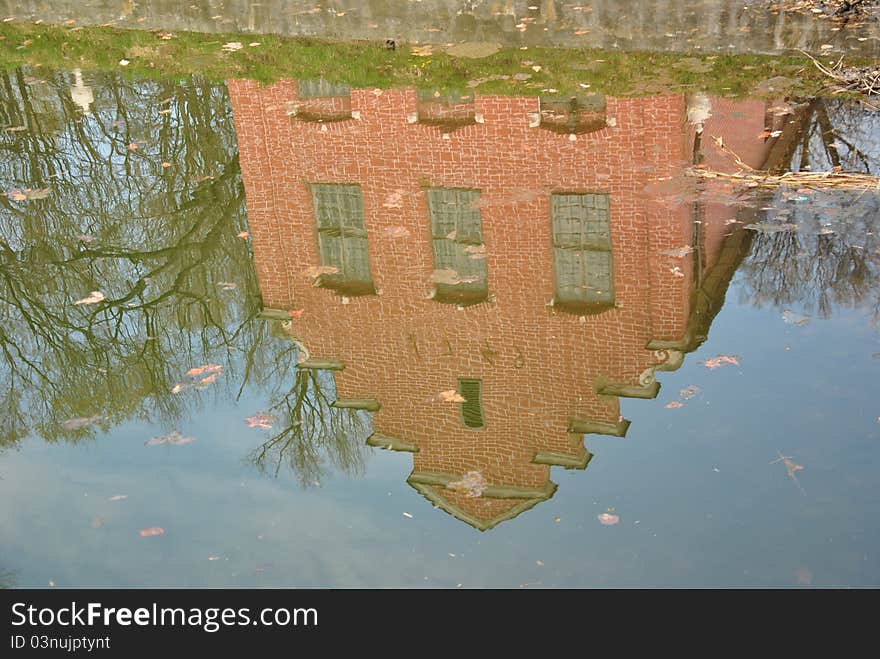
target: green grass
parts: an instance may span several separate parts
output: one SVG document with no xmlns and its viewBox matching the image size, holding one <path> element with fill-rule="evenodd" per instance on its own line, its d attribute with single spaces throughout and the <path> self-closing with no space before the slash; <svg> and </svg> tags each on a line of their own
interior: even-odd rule
<svg viewBox="0 0 880 659">
<path fill-rule="evenodd" d="M 801 81 L 798 93 L 815 95 L 826 82 L 807 58 L 757 55 L 705 55 L 536 48 L 525 50 L 506 48 L 488 57 L 477 59 L 456 58 L 439 51 L 427 56 L 414 55 L 405 44 L 394 50 L 385 49 L 384 42 L 340 42 L 266 35 L 207 34 L 176 31 L 170 39 L 161 39 L 161 32 L 99 27 L 63 27 L 9 22 L 0 24 L 0 66 L 6 69 L 24 65 L 47 69 L 122 70 L 119 61 L 126 58 L 131 63 L 123 69 L 127 75 L 142 77 L 185 77 L 196 73 L 210 79 L 249 78 L 267 83 L 281 79 L 314 79 L 319 77 L 357 87 L 391 87 L 405 85 L 444 90 L 464 90 L 472 80 L 489 79 L 478 86 L 478 92 L 516 95 L 533 94 L 552 89 L 566 94 L 586 89 L 616 96 L 649 94 L 661 92 L 704 91 L 717 94 L 740 95 L 753 93 L 756 83 L 778 75 Z M 223 52 L 223 43 L 239 41 L 245 46 L 236 52 Z M 518 73 L 530 74 L 528 80 L 496 79 Z M 260 46 L 248 46 L 258 40 Z"/>
</svg>

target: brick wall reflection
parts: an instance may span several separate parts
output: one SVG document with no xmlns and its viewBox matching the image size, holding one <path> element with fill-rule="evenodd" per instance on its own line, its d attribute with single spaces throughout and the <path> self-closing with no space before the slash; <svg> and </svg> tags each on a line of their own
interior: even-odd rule
<svg viewBox="0 0 880 659">
<path fill-rule="evenodd" d="M 687 122 L 688 100 L 684 95 L 605 99 L 605 127 L 570 133 L 541 126 L 538 99 L 474 95 L 467 108 L 455 107 L 455 126 L 419 121 L 419 94 L 413 89 L 351 89 L 347 98 L 299 98 L 297 82 L 285 81 L 266 87 L 252 81 L 228 81 L 234 111 L 254 252 L 265 308 L 305 311 L 290 321 L 292 334 L 308 348 L 310 359 L 339 360 L 346 368 L 336 373 L 338 399 L 376 399 L 382 406 L 374 415 L 375 433 L 414 450 L 411 484 L 436 505 L 478 528 L 487 529 L 553 495 L 550 465 L 584 466 L 589 458 L 581 432 L 570 432 L 574 421 L 604 434 L 625 432 L 619 396 L 602 394 L 610 386 L 641 397 L 655 396 L 653 368 L 675 368 L 678 351 L 694 347 L 695 291 L 733 239 L 730 206 L 703 208 L 697 225 L 692 183 L 674 183 L 693 158 L 695 131 Z M 554 192 L 596 192 L 609 194 L 615 306 L 598 314 L 567 313 L 550 304 L 554 297 L 550 196 Z M 490 298 L 465 308 L 431 299 L 433 263 L 426 187 L 478 188 Z M 340 183 L 361 185 L 371 273 L 377 294 L 348 297 L 314 285 L 305 271 L 319 265 L 318 242 L 310 183 Z M 766 124 L 764 101 L 718 101 L 702 135 L 723 129 L 727 143 L 740 146 L 746 157 L 759 167 L 770 145 L 754 143 Z M 460 403 L 431 402 L 439 392 L 456 389 L 460 378 L 481 379 L 484 428 L 466 428 Z M 444 486 L 476 470 L 490 487 L 477 497 Z M 698 259 L 660 254 L 692 243 L 699 241 Z M 321 121 L 321 103 L 327 103 L 328 121 Z M 729 275 L 719 286 L 722 297 Z"/>
</svg>

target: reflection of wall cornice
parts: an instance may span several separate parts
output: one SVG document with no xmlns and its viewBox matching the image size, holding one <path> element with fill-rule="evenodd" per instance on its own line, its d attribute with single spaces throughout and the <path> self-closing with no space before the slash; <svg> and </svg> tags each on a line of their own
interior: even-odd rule
<svg viewBox="0 0 880 659">
<path fill-rule="evenodd" d="M 488 520 L 483 520 L 451 503 L 443 496 L 442 491 L 448 483 L 462 479 L 460 475 L 437 473 L 413 472 L 407 480 L 410 485 L 433 504 L 458 519 L 481 531 L 489 530 L 504 521 L 514 518 L 523 512 L 552 497 L 555 493 L 557 485 L 549 481 L 543 489 L 524 488 L 513 486 L 491 486 L 482 493 L 483 497 L 499 499 L 521 499 L 521 502 L 504 512 Z"/>
</svg>

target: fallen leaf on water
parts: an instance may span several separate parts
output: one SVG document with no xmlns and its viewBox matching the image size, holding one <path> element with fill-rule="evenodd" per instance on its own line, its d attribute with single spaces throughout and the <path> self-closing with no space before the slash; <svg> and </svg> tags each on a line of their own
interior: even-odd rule
<svg viewBox="0 0 880 659">
<path fill-rule="evenodd" d="M 783 319 L 786 324 L 791 324 L 800 326 L 805 325 L 811 320 L 808 316 L 799 315 L 792 311 L 788 310 L 784 310 L 782 316 Z"/>
<path fill-rule="evenodd" d="M 209 385 L 214 383 L 221 373 L 215 372 L 200 379 L 194 386 L 200 389 L 204 388 Z"/>
<path fill-rule="evenodd" d="M 164 162 L 160 165 L 164 168 L 167 168 L 171 167 L 171 163 L 167 162 Z"/>
<path fill-rule="evenodd" d="M 130 143 L 127 147 L 128 150 L 131 151 L 135 151 L 139 148 L 137 144 L 135 143 Z"/>
<path fill-rule="evenodd" d="M 339 268 L 332 266 L 313 266 L 303 271 L 302 274 L 307 277 L 314 279 L 322 275 L 329 274 L 335 274 L 339 273 Z"/>
<path fill-rule="evenodd" d="M 237 234 L 238 239 L 239 238 L 246 240 L 249 238 L 249 234 L 247 231 L 243 231 Z"/>
<path fill-rule="evenodd" d="M 618 524 L 620 520 L 619 516 L 614 514 L 608 513 L 601 513 L 597 517 L 601 524 L 608 526 Z"/>
<path fill-rule="evenodd" d="M 139 533 L 141 537 L 159 536 L 164 534 L 164 529 L 161 527 L 149 527 L 149 528 L 140 529 Z"/>
<path fill-rule="evenodd" d="M 689 246 L 684 246 L 679 248 L 664 250 L 660 250 L 660 254 L 666 255 L 677 258 L 682 258 L 693 251 L 693 247 Z"/>
<path fill-rule="evenodd" d="M 683 404 L 678 401 L 674 401 L 669 403 L 664 407 L 671 409 L 675 409 L 682 408 Z"/>
<path fill-rule="evenodd" d="M 5 132 L 17 132 L 26 131 L 28 127 L 21 125 L 19 126 L 9 126 L 5 128 L 4 129 Z"/>
<path fill-rule="evenodd" d="M 737 356 L 717 355 L 716 357 L 708 359 L 703 363 L 708 369 L 714 369 L 726 364 L 740 365 L 739 359 Z"/>
<path fill-rule="evenodd" d="M 801 585 L 811 585 L 813 580 L 813 575 L 810 569 L 806 567 L 799 567 L 794 570 L 793 574 L 796 584 Z"/>
<path fill-rule="evenodd" d="M 479 471 L 468 471 L 461 480 L 447 483 L 446 487 L 449 489 L 464 491 L 468 497 L 480 497 L 488 487 L 488 483 Z"/>
<path fill-rule="evenodd" d="M 7 196 L 16 201 L 35 200 L 47 198 L 51 192 L 51 188 L 39 188 L 35 189 L 27 188 L 25 189 L 16 189 L 3 193 Z"/>
<path fill-rule="evenodd" d="M 449 390 L 441 392 L 427 401 L 428 402 L 449 402 L 458 403 L 465 402 L 465 398 L 454 390 Z"/>
<path fill-rule="evenodd" d="M 146 446 L 152 446 L 164 444 L 182 445 L 191 443 L 196 441 L 196 439 L 188 436 L 183 436 L 179 431 L 173 431 L 167 434 L 150 438 L 143 444 Z"/>
<path fill-rule="evenodd" d="M 797 229 L 797 225 L 792 223 L 778 223 L 758 222 L 756 223 L 748 224 L 745 228 L 759 233 L 768 234 L 781 232 L 796 231 Z"/>
<path fill-rule="evenodd" d="M 109 497 L 108 501 L 117 501 L 124 500 L 128 498 L 128 495 L 116 495 Z"/>
<path fill-rule="evenodd" d="M 68 419 L 62 423 L 62 427 L 66 430 L 77 430 L 100 422 L 104 417 L 100 415 L 97 415 L 89 417 L 80 417 Z"/>
<path fill-rule="evenodd" d="M 261 412 L 253 416 L 244 419 L 244 422 L 251 428 L 271 429 L 273 423 L 276 419 L 272 414 Z"/>
<path fill-rule="evenodd" d="M 402 203 L 403 197 L 402 192 L 396 191 L 387 195 L 383 203 L 383 207 L 393 209 L 402 208 Z"/>
<path fill-rule="evenodd" d="M 208 374 L 217 373 L 222 372 L 222 366 L 214 363 L 192 368 L 187 371 L 186 374 L 191 377 L 195 377 Z"/>
<path fill-rule="evenodd" d="M 795 483 L 802 494 L 806 495 L 806 492 L 800 484 L 796 476 L 796 472 L 804 469 L 804 465 L 797 464 L 793 461 L 792 456 L 785 456 L 777 449 L 778 458 L 770 462 L 771 465 L 779 462 L 783 463 L 786 469 L 788 477 Z"/>
<path fill-rule="evenodd" d="M 388 238 L 404 238 L 409 236 L 411 234 L 407 228 L 400 226 L 394 226 L 392 227 L 386 227 L 383 231 L 383 235 Z"/>
<path fill-rule="evenodd" d="M 431 281 L 438 284 L 452 285 L 456 285 L 464 283 L 472 283 L 480 280 L 480 276 L 469 276 L 461 277 L 456 271 L 449 269 L 440 269 L 432 271 Z"/>
<path fill-rule="evenodd" d="M 83 305 L 99 303 L 105 299 L 105 295 L 99 291 L 93 291 L 86 297 L 76 301 L 72 304 L 77 305 Z"/>
<path fill-rule="evenodd" d="M 701 391 L 700 388 L 694 385 L 689 385 L 679 391 L 680 395 L 683 399 L 688 400 Z"/>
<path fill-rule="evenodd" d="M 408 518 L 413 518 L 413 515 L 407 512 L 403 512 L 402 515 Z"/>
<path fill-rule="evenodd" d="M 175 394 L 186 388 L 186 387 L 190 385 L 183 383 L 177 383 L 172 387 L 171 392 Z"/>
<path fill-rule="evenodd" d="M 294 318 L 298 318 L 301 317 L 305 310 L 304 308 L 301 308 L 297 310 L 288 311 L 288 315 Z"/>
</svg>

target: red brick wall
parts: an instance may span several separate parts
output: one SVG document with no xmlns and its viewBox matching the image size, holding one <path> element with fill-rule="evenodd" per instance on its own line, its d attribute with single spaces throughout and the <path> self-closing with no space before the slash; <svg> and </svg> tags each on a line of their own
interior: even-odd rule
<svg viewBox="0 0 880 659">
<path fill-rule="evenodd" d="M 671 209 L 642 192 L 651 181 L 680 173 L 691 148 L 684 128 L 685 102 L 681 95 L 634 99 L 606 99 L 610 127 L 572 139 L 528 124 L 538 109 L 538 99 L 476 95 L 475 110 L 485 121 L 443 135 L 437 127 L 408 123 L 417 106 L 415 90 L 351 90 L 351 108 L 360 118 L 321 126 L 290 120 L 283 107 L 295 97 L 295 85 L 286 81 L 266 88 L 249 81 L 228 81 L 236 122 L 254 251 L 265 307 L 306 310 L 293 324 L 292 333 L 307 346 L 313 358 L 342 359 L 347 368 L 336 376 L 338 398 L 378 398 L 383 408 L 374 417 L 375 431 L 417 444 L 413 470 L 461 473 L 479 469 L 491 484 L 543 487 L 549 479 L 549 466 L 530 464 L 536 450 L 577 454 L 582 439 L 565 432 L 571 416 L 616 422 L 621 412 L 617 398 L 597 397 L 592 387 L 600 375 L 620 384 L 638 384 L 639 374 L 657 361 L 645 347 L 651 339 L 678 339 L 685 333 L 691 277 L 686 260 L 659 255 L 657 251 L 685 246 L 691 238 L 691 205 Z M 610 196 L 616 308 L 583 318 L 554 310 L 549 198 L 553 191 L 605 192 Z M 421 188 L 428 186 L 479 188 L 491 300 L 463 309 L 429 300 L 433 262 L 426 197 Z M 309 183 L 358 183 L 362 188 L 372 273 L 379 295 L 344 299 L 328 290 L 314 287 L 302 271 L 319 264 Z M 458 377 L 482 378 L 485 428 L 473 431 L 463 425 L 458 404 L 428 402 L 437 392 L 457 388 Z M 480 517 L 500 506 L 458 497 Z M 672 267 L 679 266 L 686 276 L 674 276 Z M 403 227 L 408 237 L 391 237 Z"/>
</svg>

